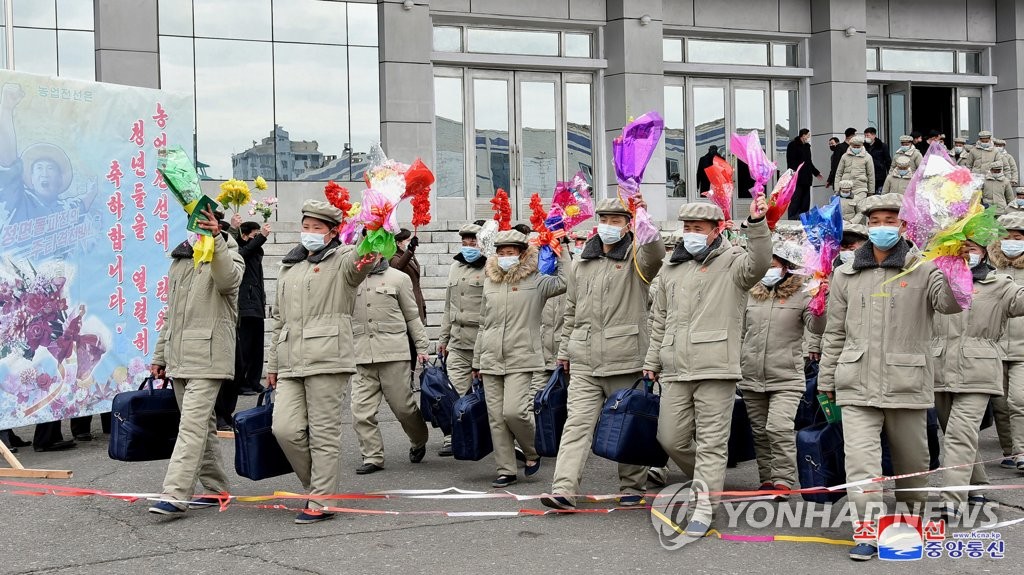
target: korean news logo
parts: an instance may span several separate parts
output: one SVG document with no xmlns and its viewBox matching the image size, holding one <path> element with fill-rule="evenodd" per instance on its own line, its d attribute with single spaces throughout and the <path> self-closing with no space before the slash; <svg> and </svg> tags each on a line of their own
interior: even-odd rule
<svg viewBox="0 0 1024 575">
<path fill-rule="evenodd" d="M 651 521 L 659 537 L 660 544 L 667 550 L 676 550 L 701 538 L 685 534 L 685 529 L 696 508 L 701 505 L 708 505 L 707 486 L 702 480 L 695 480 L 689 482 L 671 485 L 662 490 L 655 499 L 651 507 Z"/>
<path fill-rule="evenodd" d="M 967 558 L 976 559 L 987 556 L 997 560 L 1003 558 L 1005 553 L 1005 543 L 997 531 L 984 531 L 952 532 L 947 538 L 946 523 L 943 519 L 925 521 L 919 515 L 883 515 L 876 521 L 856 521 L 854 528 L 854 539 L 860 542 L 868 542 L 877 544 L 879 559 L 889 561 L 912 561 L 926 558 L 938 558 L 947 557 L 953 559 Z"/>
</svg>

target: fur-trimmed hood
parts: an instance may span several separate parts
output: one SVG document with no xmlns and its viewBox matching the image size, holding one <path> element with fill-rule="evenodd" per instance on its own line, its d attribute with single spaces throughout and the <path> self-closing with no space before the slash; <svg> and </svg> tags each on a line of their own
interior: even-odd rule
<svg viewBox="0 0 1024 575">
<path fill-rule="evenodd" d="M 854 260 L 852 264 L 852 270 L 860 270 L 874 268 L 880 268 L 905 269 L 909 264 L 911 260 L 911 249 L 913 246 L 910 241 L 901 237 L 880 265 L 875 259 L 873 244 L 869 241 L 860 246 L 855 252 Z"/>
<path fill-rule="evenodd" d="M 461 264 L 475 269 L 479 269 L 484 267 L 488 259 L 482 256 L 470 262 L 466 261 L 465 257 L 461 253 L 456 254 L 453 259 Z"/>
<path fill-rule="evenodd" d="M 750 295 L 757 301 L 762 302 L 770 298 L 781 299 L 788 299 L 798 292 L 803 287 L 806 277 L 790 272 L 784 280 L 771 289 L 765 286 L 762 282 L 758 282 L 750 291 Z"/>
<path fill-rule="evenodd" d="M 496 283 L 516 284 L 538 271 L 538 247 L 530 245 L 520 256 L 520 263 L 513 267 L 507 272 L 500 268 L 498 264 L 498 256 L 494 255 L 489 257 L 485 266 L 485 271 L 489 279 Z"/>
<path fill-rule="evenodd" d="M 987 248 L 989 262 L 998 269 L 1012 268 L 1019 269 L 1024 269 L 1024 253 L 1014 258 L 1010 258 L 1002 251 L 1000 243 L 997 241 Z"/>
</svg>

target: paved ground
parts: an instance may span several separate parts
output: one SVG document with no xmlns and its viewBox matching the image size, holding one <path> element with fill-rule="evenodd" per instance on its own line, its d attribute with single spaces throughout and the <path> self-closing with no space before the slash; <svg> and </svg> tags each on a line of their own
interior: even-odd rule
<svg viewBox="0 0 1024 575">
<path fill-rule="evenodd" d="M 929 559 L 900 565 L 879 561 L 863 564 L 848 561 L 845 547 L 816 543 L 756 543 L 703 539 L 674 552 L 663 549 L 646 510 L 587 515 L 496 518 L 450 518 L 433 515 L 343 515 L 331 521 L 306 527 L 292 524 L 293 511 L 234 506 L 223 512 L 208 510 L 188 513 L 187 517 L 169 520 L 145 513 L 146 504 L 94 498 L 32 497 L 12 494 L 0 485 L 0 573 L 64 574 L 155 573 L 380 573 L 514 573 L 521 570 L 557 569 L 560 574 L 630 572 L 756 573 L 890 573 L 897 570 L 909 573 L 1015 573 L 1024 557 L 1024 523 L 1003 529 L 1006 559 Z M 390 413 L 382 415 L 388 461 L 386 471 L 369 476 L 356 476 L 353 469 L 360 463 L 353 433 L 345 427 L 343 490 L 363 492 L 383 489 L 456 487 L 486 491 L 494 473 L 489 458 L 475 464 L 436 457 L 441 437 L 434 433 L 426 460 L 418 466 L 408 463 L 406 440 Z M 64 453 L 35 453 L 29 448 L 20 451 L 26 467 L 69 468 L 76 473 L 72 480 L 51 483 L 121 491 L 158 491 L 166 462 L 124 463 L 108 460 L 104 438 Z M 424 500 L 350 502 L 349 507 L 400 511 L 541 509 L 539 502 L 504 500 L 447 502 Z M 585 487 L 593 493 L 609 493 L 616 488 L 612 463 L 592 457 L 586 473 Z M 256 483 L 239 477 L 233 481 L 237 494 L 256 494 L 300 488 L 292 475 Z M 725 532 L 750 535 L 784 533 L 846 539 L 849 530 L 756 529 L 745 524 Z M 1024 517 L 1024 490 L 994 492 L 992 497 L 1002 502 L 998 515 L 1002 520 Z M 511 488 L 517 494 L 536 494 L 548 490 L 554 465 L 547 459 L 540 474 Z M 756 470 L 750 461 L 728 472 L 726 488 L 747 489 L 756 484 Z M 989 466 L 992 483 L 1024 483 L 1016 473 Z M 987 459 L 999 455 L 993 432 L 986 431 L 982 445 Z M 233 443 L 221 439 L 225 462 L 232 462 Z M 31 436 L 30 429 L 21 429 L 22 437 Z"/>
</svg>

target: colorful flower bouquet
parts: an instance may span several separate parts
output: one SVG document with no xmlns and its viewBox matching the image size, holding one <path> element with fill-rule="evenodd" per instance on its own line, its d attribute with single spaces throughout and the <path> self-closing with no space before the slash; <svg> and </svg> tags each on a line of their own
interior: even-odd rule
<svg viewBox="0 0 1024 575">
<path fill-rule="evenodd" d="M 641 185 L 646 168 L 656 149 L 664 128 L 664 121 L 657 112 L 651 111 L 628 123 L 623 129 L 622 134 L 613 140 L 613 158 L 618 186 L 618 195 L 623 204 L 633 215 L 633 229 L 635 236 L 635 245 L 645 245 L 660 239 L 660 232 L 645 209 L 637 205 L 637 200 L 642 198 Z"/>
<path fill-rule="evenodd" d="M 258 214 L 263 218 L 263 222 L 267 223 L 277 208 L 278 198 L 271 195 L 270 197 L 253 202 L 250 208 L 249 213 L 250 216 L 254 216 Z"/>
<path fill-rule="evenodd" d="M 833 196 L 832 201 L 824 207 L 815 206 L 808 212 L 799 215 L 806 235 L 807 241 L 804 248 L 804 273 L 810 277 L 805 290 L 813 296 L 807 308 L 816 316 L 821 316 L 825 311 L 828 292 L 828 280 L 833 270 L 833 264 L 839 252 L 843 231 L 842 209 L 839 196 Z"/>
</svg>

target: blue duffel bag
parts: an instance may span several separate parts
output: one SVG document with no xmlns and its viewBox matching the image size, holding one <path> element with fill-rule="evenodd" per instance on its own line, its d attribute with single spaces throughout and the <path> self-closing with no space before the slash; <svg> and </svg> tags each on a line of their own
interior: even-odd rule
<svg viewBox="0 0 1024 575">
<path fill-rule="evenodd" d="M 798 476 L 801 488 L 829 487 L 846 483 L 844 442 L 841 422 L 833 423 L 822 422 L 798 431 L 796 436 Z M 845 490 L 825 493 L 802 493 L 803 500 L 819 503 L 834 503 L 846 495 Z"/>
<path fill-rule="evenodd" d="M 287 474 L 294 471 L 272 432 L 273 408 L 271 389 L 259 394 L 256 407 L 236 413 L 233 419 L 235 438 L 235 470 L 238 475 L 255 481 Z"/>
<path fill-rule="evenodd" d="M 435 428 L 440 428 L 446 436 L 452 434 L 452 417 L 455 403 L 459 400 L 459 393 L 451 382 L 446 371 L 446 363 L 444 357 L 439 355 L 440 367 L 424 362 L 420 377 L 420 409 L 423 419 Z"/>
<path fill-rule="evenodd" d="M 819 367 L 818 362 L 809 362 L 805 366 L 805 390 L 801 397 L 800 401 L 794 421 L 794 428 L 797 431 L 826 420 L 817 398 L 817 386 Z"/>
<path fill-rule="evenodd" d="M 493 446 L 483 388 L 482 380 L 475 379 L 468 394 L 458 399 L 454 406 L 452 422 L 452 451 L 455 459 L 460 460 L 478 461 L 493 451 Z"/>
<path fill-rule="evenodd" d="M 171 457 L 177 437 L 180 420 L 180 413 L 170 379 L 165 380 L 162 388 L 154 388 L 154 378 L 147 378 L 137 391 L 117 393 L 112 402 L 111 431 L 107 454 L 111 459 L 128 462 L 162 460 Z"/>
<path fill-rule="evenodd" d="M 553 372 L 544 388 L 538 392 L 534 399 L 533 407 L 535 422 L 535 449 L 541 457 L 557 457 L 561 438 L 567 418 L 567 404 L 568 386 L 563 368 L 560 364 Z"/>
<path fill-rule="evenodd" d="M 632 387 L 618 390 L 607 399 L 601 411 L 595 431 L 592 448 L 594 454 L 619 463 L 656 467 L 666 466 L 668 456 L 657 440 L 657 430 L 660 405 L 660 396 L 653 392 L 653 383 L 645 379 L 640 379 Z M 642 382 L 643 388 L 638 388 Z"/>
</svg>

